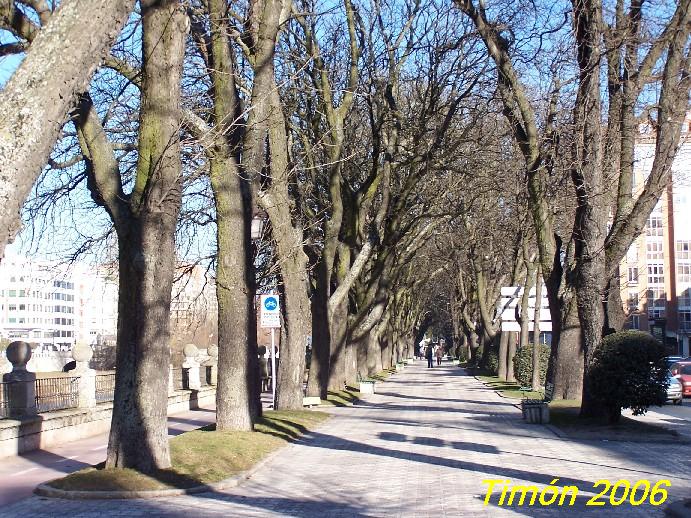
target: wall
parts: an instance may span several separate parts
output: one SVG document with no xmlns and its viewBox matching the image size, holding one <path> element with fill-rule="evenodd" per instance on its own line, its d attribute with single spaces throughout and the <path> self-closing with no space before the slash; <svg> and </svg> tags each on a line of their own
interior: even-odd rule
<svg viewBox="0 0 691 518">
<path fill-rule="evenodd" d="M 20 420 L 10 419 L 0 420 L 0 458 L 17 455 L 22 453 L 84 438 L 107 432 L 110 427 L 112 411 L 112 403 L 102 403 L 93 408 L 64 410 L 41 414 Z M 177 391 L 169 396 L 168 409 L 169 415 L 215 403 L 216 387 L 205 387 L 197 391 Z"/>
</svg>

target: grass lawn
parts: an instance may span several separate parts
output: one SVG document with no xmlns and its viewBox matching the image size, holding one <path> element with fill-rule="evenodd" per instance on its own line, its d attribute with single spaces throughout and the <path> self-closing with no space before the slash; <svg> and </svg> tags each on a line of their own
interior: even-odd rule
<svg viewBox="0 0 691 518">
<path fill-rule="evenodd" d="M 50 482 L 49 485 L 55 488 L 67 490 L 96 491 L 152 490 L 178 488 L 184 489 L 220 481 L 245 471 L 287 442 L 298 438 L 314 428 L 329 417 L 325 412 L 306 411 L 265 411 L 261 422 L 256 425 L 254 432 L 216 431 L 213 424 L 201 429 L 184 433 L 170 440 L 172 467 L 149 476 L 130 469 L 105 469 L 101 466 L 82 470 Z"/>
<path fill-rule="evenodd" d="M 481 380 L 488 387 L 499 392 L 505 397 L 519 399 L 525 398 L 534 399 L 542 399 L 545 394 L 541 391 L 528 391 L 524 392 L 520 391 L 520 383 L 503 381 L 496 376 L 478 375 L 477 378 Z"/>
<path fill-rule="evenodd" d="M 351 405 L 360 398 L 360 392 L 355 388 L 349 386 L 346 390 L 336 391 L 328 391 L 327 400 L 321 400 L 321 406 L 346 406 Z"/>
<path fill-rule="evenodd" d="M 558 400 L 550 402 L 550 424 L 554 425 L 570 435 L 574 435 L 580 438 L 588 438 L 588 436 L 598 436 L 593 438 L 628 440 L 639 440 L 643 438 L 661 439 L 678 437 L 678 433 L 657 425 L 646 423 L 622 416 L 618 424 L 610 424 L 605 417 L 583 419 L 578 416 L 580 409 L 581 400 Z"/>
<path fill-rule="evenodd" d="M 391 374 L 396 372 L 395 367 L 392 369 L 385 369 L 369 377 L 373 380 L 378 382 L 382 382 L 386 380 Z"/>
</svg>

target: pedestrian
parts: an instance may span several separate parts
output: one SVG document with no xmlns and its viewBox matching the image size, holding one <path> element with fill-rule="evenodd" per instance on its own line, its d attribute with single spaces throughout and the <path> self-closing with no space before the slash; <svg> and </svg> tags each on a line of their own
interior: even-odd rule
<svg viewBox="0 0 691 518">
<path fill-rule="evenodd" d="M 442 361 L 442 358 L 444 354 L 444 348 L 440 345 L 438 345 L 435 352 L 437 360 L 437 365 L 440 366 Z"/>
<path fill-rule="evenodd" d="M 428 367 L 428 368 L 432 368 L 433 366 L 433 348 L 431 343 L 426 346 L 426 350 L 425 355 L 427 359 Z"/>
<path fill-rule="evenodd" d="M 258 349 L 258 357 L 260 374 L 261 386 L 261 392 L 268 392 L 270 387 L 270 381 L 268 359 L 268 354 L 266 346 L 260 346 Z"/>
</svg>

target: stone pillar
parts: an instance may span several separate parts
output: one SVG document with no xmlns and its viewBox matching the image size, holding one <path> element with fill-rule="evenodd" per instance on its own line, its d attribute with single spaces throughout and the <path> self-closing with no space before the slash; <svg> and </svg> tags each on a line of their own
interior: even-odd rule
<svg viewBox="0 0 691 518">
<path fill-rule="evenodd" d="M 199 349 L 193 344 L 186 344 L 183 349 L 183 353 L 185 357 L 182 367 L 183 369 L 187 370 L 188 387 L 187 388 L 191 390 L 198 390 L 201 388 L 199 364 L 196 357 L 199 355 Z"/>
<path fill-rule="evenodd" d="M 175 393 L 174 369 L 174 368 L 172 364 L 170 364 L 169 367 L 169 371 L 168 390 L 168 394 L 171 395 Z"/>
<path fill-rule="evenodd" d="M 83 344 L 76 344 L 72 350 L 72 356 L 75 361 L 76 366 L 73 372 L 78 378 L 79 401 L 78 408 L 90 408 L 96 406 L 96 373 L 94 369 L 89 368 L 89 363 L 93 355 L 93 351 L 90 346 Z"/>
<path fill-rule="evenodd" d="M 212 345 L 206 350 L 210 358 L 209 363 L 211 367 L 211 376 L 210 383 L 213 387 L 217 385 L 218 365 L 218 348 L 216 345 Z"/>
<path fill-rule="evenodd" d="M 35 383 L 36 377 L 35 373 L 27 371 L 26 366 L 31 357 L 32 352 L 29 344 L 22 341 L 15 341 L 9 345 L 6 352 L 7 358 L 12 365 L 12 371 L 3 375 L 3 382 L 7 383 L 6 389 L 10 412 L 10 417 L 20 417 L 34 415 L 37 413 L 36 402 L 36 394 Z"/>
</svg>

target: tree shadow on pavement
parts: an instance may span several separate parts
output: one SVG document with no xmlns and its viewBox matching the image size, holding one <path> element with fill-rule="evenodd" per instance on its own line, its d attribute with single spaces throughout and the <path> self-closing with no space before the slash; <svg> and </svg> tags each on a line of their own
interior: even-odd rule
<svg viewBox="0 0 691 518">
<path fill-rule="evenodd" d="M 36 450 L 19 455 L 17 456 L 27 460 L 37 465 L 46 467 L 59 472 L 65 473 L 69 473 L 76 470 L 91 466 L 91 464 L 86 463 L 44 450 Z"/>
</svg>

